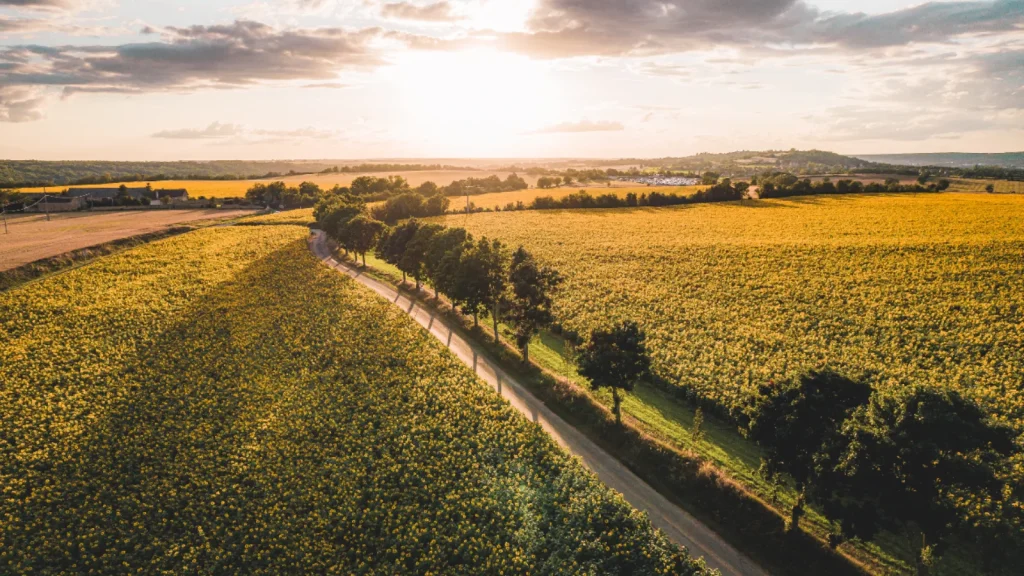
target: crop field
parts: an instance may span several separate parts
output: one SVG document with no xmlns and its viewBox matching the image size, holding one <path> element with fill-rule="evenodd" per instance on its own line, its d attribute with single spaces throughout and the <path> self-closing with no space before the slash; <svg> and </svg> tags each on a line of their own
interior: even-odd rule
<svg viewBox="0 0 1024 576">
<path fill-rule="evenodd" d="M 401 311 L 321 264 L 305 248 L 306 229 L 298 226 L 248 226 L 206 229 L 148 244 L 0 294 L 0 513 L 0 573 L 69 573 L 485 573 L 694 574 L 702 570 L 650 527 L 650 523 L 565 454 L 538 427 L 525 421 Z"/>
<path fill-rule="evenodd" d="M 8 216 L 8 234 L 0 233 L 0 271 L 8 270 L 41 259 L 62 254 L 67 252 L 137 235 L 164 230 L 176 225 L 213 219 L 228 218 L 251 214 L 253 210 L 198 209 L 194 210 L 159 210 L 61 213 L 52 215 L 49 222 L 44 215 L 27 214 L 14 217 Z"/>
<path fill-rule="evenodd" d="M 970 179 L 953 179 L 950 187 L 950 191 L 983 193 L 986 192 L 986 186 L 993 185 L 994 189 L 994 193 L 1005 194 L 1024 194 L 1024 181 L 992 180 Z"/>
<path fill-rule="evenodd" d="M 314 217 L 312 208 L 290 210 L 255 216 L 251 216 L 241 219 L 240 222 L 245 224 L 268 225 L 293 225 L 308 226 L 316 221 Z"/>
<path fill-rule="evenodd" d="M 1024 266 L 1024 197 L 966 194 L 918 194 L 825 197 L 625 210 L 545 211 L 449 216 L 446 222 L 529 249 L 568 276 L 568 283 L 555 305 L 565 327 L 582 333 L 620 319 L 637 319 L 651 337 L 655 371 L 672 388 L 714 403 L 726 412 L 737 410 L 757 385 L 795 371 L 826 364 L 854 374 L 873 373 L 879 386 L 919 383 L 953 387 L 979 402 L 998 418 L 1024 432 Z"/>
<path fill-rule="evenodd" d="M 504 172 L 464 170 L 440 170 L 436 171 L 420 171 L 338 174 L 318 174 L 287 176 L 267 179 L 218 181 L 214 180 L 181 180 L 152 182 L 153 188 L 184 188 L 188 190 L 190 197 L 225 198 L 244 197 L 246 191 L 256 183 L 265 183 L 282 180 L 292 187 L 306 181 L 313 182 L 324 188 L 332 188 L 336 185 L 347 186 L 356 178 L 363 176 L 385 177 L 397 174 L 408 180 L 411 186 L 415 187 L 427 181 L 431 181 L 440 186 L 445 186 L 454 181 L 472 177 L 483 178 L 496 174 L 503 179 L 510 173 Z M 78 186 L 83 188 L 94 187 L 104 188 L 117 187 L 119 183 L 91 186 Z M 48 187 L 47 190 L 53 193 L 59 193 L 68 187 Z M 523 174 L 523 178 L 533 186 L 538 177 L 530 177 Z M 25 188 L 21 192 L 43 192 L 42 188 Z M 145 182 L 123 183 L 127 186 L 144 186 Z"/>
<path fill-rule="evenodd" d="M 648 194 L 655 192 L 666 194 L 689 195 L 706 188 L 706 186 L 638 186 L 634 184 L 624 186 L 617 182 L 610 186 L 566 186 L 550 189 L 543 189 L 533 188 L 525 190 L 476 195 L 470 197 L 470 201 L 477 207 L 494 210 L 497 206 L 503 210 L 508 203 L 522 202 L 527 205 L 537 197 L 551 197 L 559 199 L 584 190 L 594 196 L 605 194 L 613 194 L 624 199 L 629 193 L 642 194 Z M 452 197 L 451 209 L 455 210 L 465 207 L 465 197 Z"/>
</svg>

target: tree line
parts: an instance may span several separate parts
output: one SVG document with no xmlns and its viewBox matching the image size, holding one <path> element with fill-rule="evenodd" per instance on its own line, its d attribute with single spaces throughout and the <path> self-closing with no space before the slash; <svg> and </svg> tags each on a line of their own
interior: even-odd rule
<svg viewBox="0 0 1024 576">
<path fill-rule="evenodd" d="M 919 177 L 917 184 L 902 184 L 897 178 L 887 178 L 884 183 L 867 183 L 846 179 L 841 179 L 834 183 L 828 177 L 816 182 L 806 178 L 801 179 L 790 173 L 775 172 L 753 177 L 752 183 L 760 186 L 759 197 L 763 199 L 826 194 L 844 194 L 898 192 L 940 192 L 949 188 L 950 182 L 947 178 L 925 184 L 928 180 L 927 176 Z"/>
<path fill-rule="evenodd" d="M 374 250 L 378 257 L 400 269 L 405 283 L 412 276 L 417 293 L 427 281 L 433 287 L 435 300 L 444 295 L 461 314 L 472 316 L 476 328 L 482 313 L 490 314 L 495 342 L 500 342 L 499 323 L 509 326 L 524 363 L 529 362 L 529 342 L 542 331 L 553 326 L 555 319 L 552 309 L 553 299 L 565 280 L 558 271 L 540 263 L 522 245 L 513 251 L 501 242 L 483 237 L 476 239 L 463 228 L 451 228 L 410 219 L 395 227 L 390 227 L 368 215 L 362 199 L 350 194 L 337 194 L 324 199 L 314 210 L 320 228 L 347 253 L 351 252 L 366 265 L 366 251 Z M 635 383 L 649 375 L 650 361 L 643 332 L 634 322 L 624 322 L 611 327 L 594 330 L 578 352 L 579 373 L 590 380 L 595 390 L 606 387 L 613 389 L 615 419 L 621 424 L 620 391 L 631 391 Z"/>
</svg>

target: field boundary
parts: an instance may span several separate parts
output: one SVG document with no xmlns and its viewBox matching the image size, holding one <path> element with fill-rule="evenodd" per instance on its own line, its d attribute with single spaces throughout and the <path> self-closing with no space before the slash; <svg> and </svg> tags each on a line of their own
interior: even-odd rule
<svg viewBox="0 0 1024 576">
<path fill-rule="evenodd" d="M 799 575 L 828 573 L 833 576 L 860 575 L 870 573 L 859 561 L 841 552 L 830 550 L 822 540 L 804 532 L 793 534 L 786 532 L 784 518 L 776 511 L 696 455 L 685 453 L 641 431 L 626 418 L 626 426 L 619 427 L 610 411 L 587 394 L 534 363 L 523 365 L 517 351 L 504 341 L 497 344 L 486 330 L 473 327 L 471 322 L 420 293 L 410 290 L 398 279 L 371 267 L 354 269 L 347 261 L 343 266 L 387 285 L 412 302 L 444 318 L 464 339 L 481 348 L 500 365 L 502 371 L 517 379 L 531 394 L 573 428 L 601 448 L 673 504 L 691 514 L 732 545 L 775 574 Z"/>
<path fill-rule="evenodd" d="M 113 254 L 161 239 L 186 233 L 197 229 L 191 226 L 176 226 L 169 229 L 132 236 L 74 250 L 28 263 L 6 271 L 0 271 L 0 293 L 60 272 L 64 272 L 86 264 L 97 258 Z"/>
</svg>

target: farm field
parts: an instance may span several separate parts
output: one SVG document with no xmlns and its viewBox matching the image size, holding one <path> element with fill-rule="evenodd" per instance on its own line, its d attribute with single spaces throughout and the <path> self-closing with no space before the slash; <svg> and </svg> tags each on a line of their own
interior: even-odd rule
<svg viewBox="0 0 1024 576">
<path fill-rule="evenodd" d="M 611 187 L 602 185 L 596 186 L 566 186 L 550 189 L 531 188 L 526 190 L 485 194 L 470 196 L 470 202 L 478 207 L 492 210 L 498 207 L 502 209 L 509 203 L 522 202 L 527 205 L 537 197 L 551 197 L 559 199 L 584 190 L 592 195 L 613 194 L 624 199 L 629 193 L 642 194 L 648 194 L 655 192 L 666 194 L 689 195 L 706 188 L 705 186 L 638 186 L 634 184 L 618 182 L 613 182 Z M 450 210 L 457 210 L 465 207 L 465 197 L 457 197 L 453 197 Z M 462 198 L 462 205 L 458 203 Z"/>
<path fill-rule="evenodd" d="M 1024 194 L 1024 181 L 992 180 L 970 179 L 952 179 L 949 191 L 984 193 L 986 192 L 986 186 L 990 184 L 994 186 L 994 193 L 1001 194 Z"/>
<path fill-rule="evenodd" d="M 756 385 L 802 369 L 826 364 L 851 373 L 874 372 L 879 386 L 918 383 L 950 386 L 979 402 L 995 416 L 1024 433 L 1024 337 L 1021 330 L 1024 301 L 1024 271 L 1019 263 L 1024 244 L 1024 197 L 965 194 L 923 194 L 808 198 L 653 209 L 525 212 L 449 216 L 447 222 L 513 245 L 522 244 L 568 276 L 566 288 L 555 304 L 565 327 L 580 332 L 620 319 L 635 318 L 645 326 L 651 339 L 655 371 L 672 389 L 712 402 L 724 415 L 738 410 Z"/>
<path fill-rule="evenodd" d="M 165 230 L 176 225 L 213 219 L 228 218 L 252 214 L 253 210 L 199 209 L 195 210 L 149 210 L 139 211 L 79 212 L 53 214 L 49 222 L 42 214 L 27 214 L 8 217 L 8 235 L 0 234 L 0 271 L 12 269 L 27 263 L 72 251 L 132 236 Z"/>
<path fill-rule="evenodd" d="M 305 246 L 306 229 L 298 226 L 248 226 L 206 229 L 148 244 L 0 295 L 0 431 L 7 463 L 0 471 L 0 539 L 0 573 L 56 571 L 71 557 L 80 572 L 391 573 L 518 573 L 572 568 L 572 572 L 611 574 L 691 574 L 704 573 L 636 512 L 478 381 L 474 375 L 389 303 L 318 263 Z"/>
<path fill-rule="evenodd" d="M 256 183 L 283 181 L 292 186 L 296 186 L 302 182 L 313 182 L 324 188 L 332 188 L 336 185 L 347 186 L 356 178 L 363 176 L 385 177 L 397 174 L 408 180 L 411 186 L 415 187 L 427 181 L 432 181 L 440 186 L 447 185 L 454 181 L 471 177 L 480 178 L 497 175 L 504 179 L 510 173 L 504 172 L 465 170 L 439 170 L 437 171 L 413 171 L 399 172 L 319 174 L 288 176 L 267 179 L 218 181 L 214 180 L 179 180 L 151 182 L 155 188 L 186 188 L 191 197 L 223 198 L 244 197 L 246 191 Z M 75 186 L 84 188 L 95 187 L 103 188 L 118 187 L 120 183 L 90 186 Z M 50 192 L 59 193 L 69 187 L 47 187 Z M 535 185 L 537 177 L 530 177 L 523 174 L 523 178 L 531 185 Z M 24 192 L 43 192 L 43 188 L 29 188 L 20 190 Z M 124 183 L 128 186 L 144 186 L 146 183 Z"/>
</svg>

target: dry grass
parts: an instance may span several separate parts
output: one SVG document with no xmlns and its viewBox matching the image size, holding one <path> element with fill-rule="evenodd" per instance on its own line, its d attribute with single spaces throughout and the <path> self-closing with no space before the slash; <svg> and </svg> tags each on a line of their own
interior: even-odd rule
<svg viewBox="0 0 1024 576">
<path fill-rule="evenodd" d="M 131 236 L 159 231 L 184 223 L 217 218 L 224 218 L 250 214 L 250 210 L 202 209 L 191 210 L 132 211 L 91 213 L 84 212 L 53 215 L 51 221 L 47 221 L 44 215 L 21 215 L 7 218 L 9 233 L 5 235 L 0 228 L 0 271 L 8 270 L 41 259 Z"/>
</svg>

